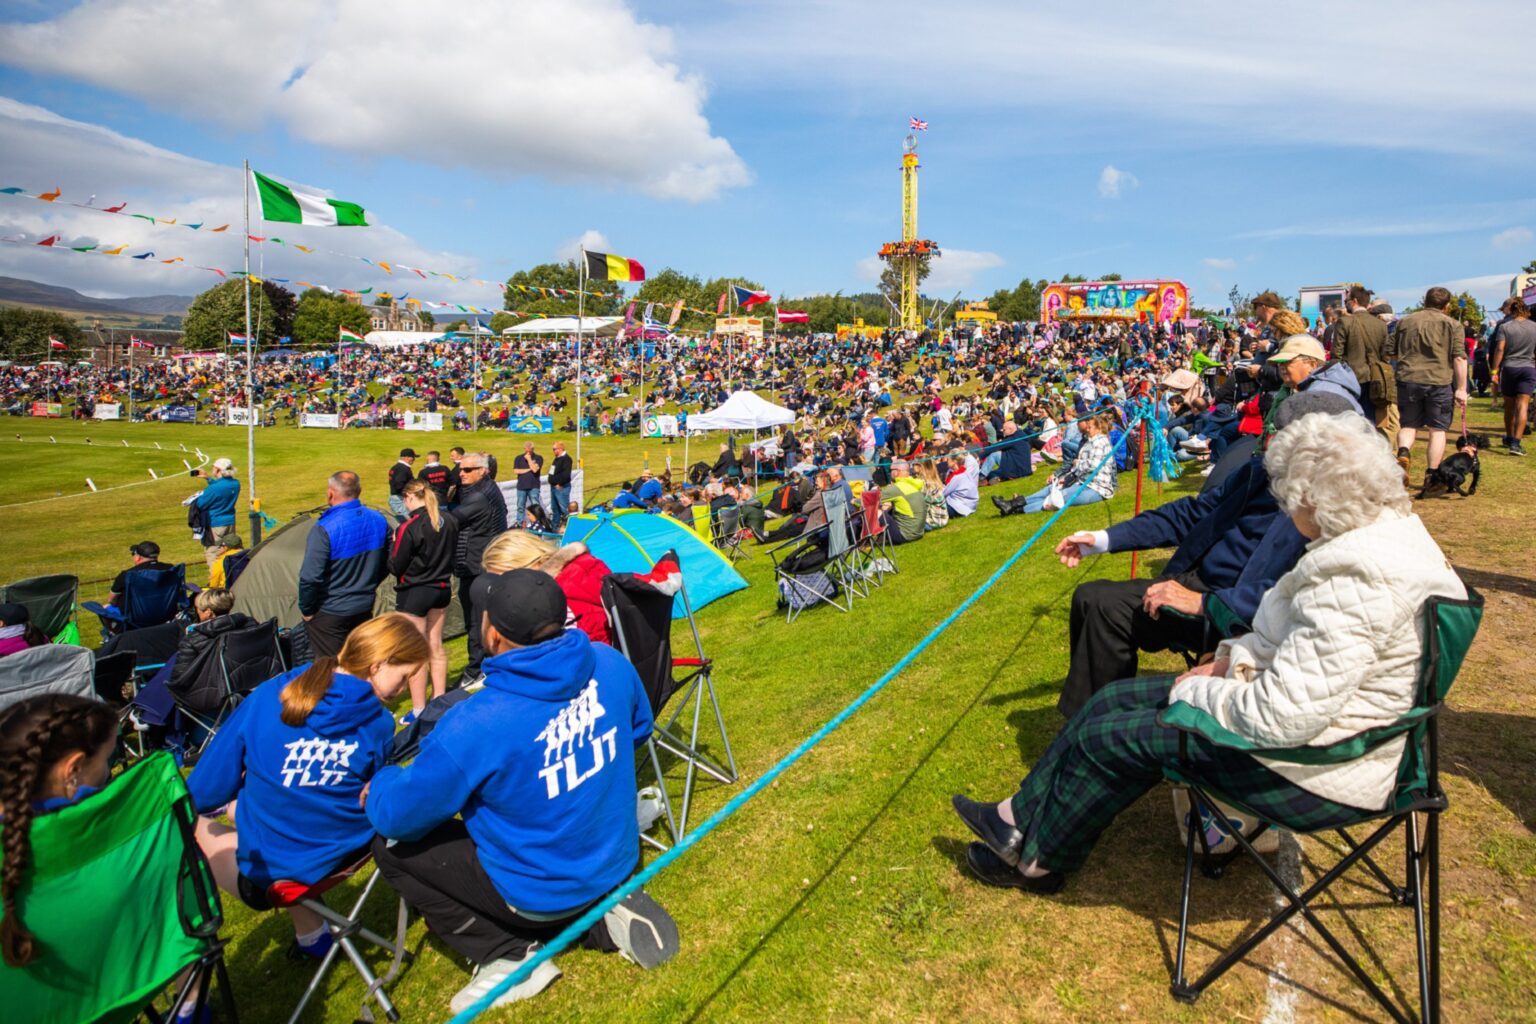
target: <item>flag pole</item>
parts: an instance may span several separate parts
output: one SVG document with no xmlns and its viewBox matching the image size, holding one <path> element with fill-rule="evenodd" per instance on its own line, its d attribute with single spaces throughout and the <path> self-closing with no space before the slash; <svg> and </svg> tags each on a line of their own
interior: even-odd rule
<svg viewBox="0 0 1536 1024">
<path fill-rule="evenodd" d="M 254 403 L 251 310 L 249 261 L 250 247 L 250 220 L 249 201 L 251 172 L 248 159 L 244 163 L 243 191 L 244 195 L 244 303 L 246 354 L 247 423 L 247 453 L 248 515 L 252 548 L 261 540 L 261 520 L 256 492 L 256 471 L 254 447 Z"/>
<path fill-rule="evenodd" d="M 579 248 L 577 265 L 578 279 L 578 287 L 577 291 L 578 303 L 576 350 L 576 368 L 575 395 L 577 432 L 576 441 L 576 469 L 582 469 L 582 438 L 584 431 L 584 405 L 582 391 L 582 337 L 584 310 L 584 294 L 587 280 L 586 271 L 586 251 L 583 246 Z"/>
<path fill-rule="evenodd" d="M 130 332 L 129 375 L 127 389 L 128 421 L 131 426 L 133 419 L 133 388 L 134 384 L 133 379 L 133 357 L 135 345 L 135 338 Z"/>
</svg>

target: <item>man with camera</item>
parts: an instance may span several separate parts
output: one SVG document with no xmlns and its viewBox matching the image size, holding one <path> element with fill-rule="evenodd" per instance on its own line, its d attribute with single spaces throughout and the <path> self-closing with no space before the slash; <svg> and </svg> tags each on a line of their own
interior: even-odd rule
<svg viewBox="0 0 1536 1024">
<path fill-rule="evenodd" d="M 205 559 L 210 568 L 226 546 L 225 540 L 239 537 L 235 524 L 240 487 L 232 461 L 226 457 L 214 460 L 206 472 L 200 469 L 190 470 L 191 477 L 206 479 L 205 489 L 192 503 L 192 515 L 196 520 L 194 527 L 205 550 Z"/>
</svg>

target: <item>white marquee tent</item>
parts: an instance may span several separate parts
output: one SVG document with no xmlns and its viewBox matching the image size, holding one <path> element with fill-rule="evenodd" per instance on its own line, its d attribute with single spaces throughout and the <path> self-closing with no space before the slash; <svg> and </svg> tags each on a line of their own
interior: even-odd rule
<svg viewBox="0 0 1536 1024">
<path fill-rule="evenodd" d="M 735 392 L 721 405 L 715 409 L 689 416 L 686 424 L 689 430 L 748 430 L 769 429 L 794 423 L 797 417 L 792 411 L 762 398 L 753 391 L 742 390 Z"/>
<path fill-rule="evenodd" d="M 372 347 L 383 349 L 392 349 L 415 345 L 434 343 L 443 340 L 447 335 L 441 332 L 407 331 L 394 331 L 378 330 L 369 332 L 364 338 L 364 343 Z"/>
<path fill-rule="evenodd" d="M 577 332 L 578 319 L 574 317 L 549 317 L 533 319 L 520 324 L 503 328 L 502 337 L 517 338 L 541 335 L 553 335 L 573 334 Z M 611 337 L 617 334 L 623 322 L 623 317 L 590 316 L 580 319 L 581 333 L 601 337 Z"/>
</svg>

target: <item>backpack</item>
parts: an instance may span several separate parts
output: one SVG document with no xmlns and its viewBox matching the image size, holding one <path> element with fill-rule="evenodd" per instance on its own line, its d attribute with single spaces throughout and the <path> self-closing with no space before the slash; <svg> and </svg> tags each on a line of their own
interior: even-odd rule
<svg viewBox="0 0 1536 1024">
<path fill-rule="evenodd" d="M 778 580 L 779 596 L 778 607 L 783 608 L 806 609 L 818 603 L 820 599 L 833 600 L 841 593 L 838 584 L 825 572 L 817 570 L 809 573 L 795 575 L 796 585 L 782 579 Z"/>
</svg>

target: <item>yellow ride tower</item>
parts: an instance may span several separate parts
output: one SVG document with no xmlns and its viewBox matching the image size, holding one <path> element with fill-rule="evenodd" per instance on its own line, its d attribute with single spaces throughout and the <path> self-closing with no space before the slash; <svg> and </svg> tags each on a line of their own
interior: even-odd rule
<svg viewBox="0 0 1536 1024">
<path fill-rule="evenodd" d="M 919 162 L 916 150 L 916 137 L 909 133 L 903 141 L 902 176 L 902 241 L 884 244 L 878 254 L 899 270 L 900 292 L 897 327 L 905 331 L 920 331 L 925 327 L 919 312 L 919 269 L 922 258 L 941 255 L 937 244 L 930 240 L 919 239 L 917 235 Z"/>
</svg>

